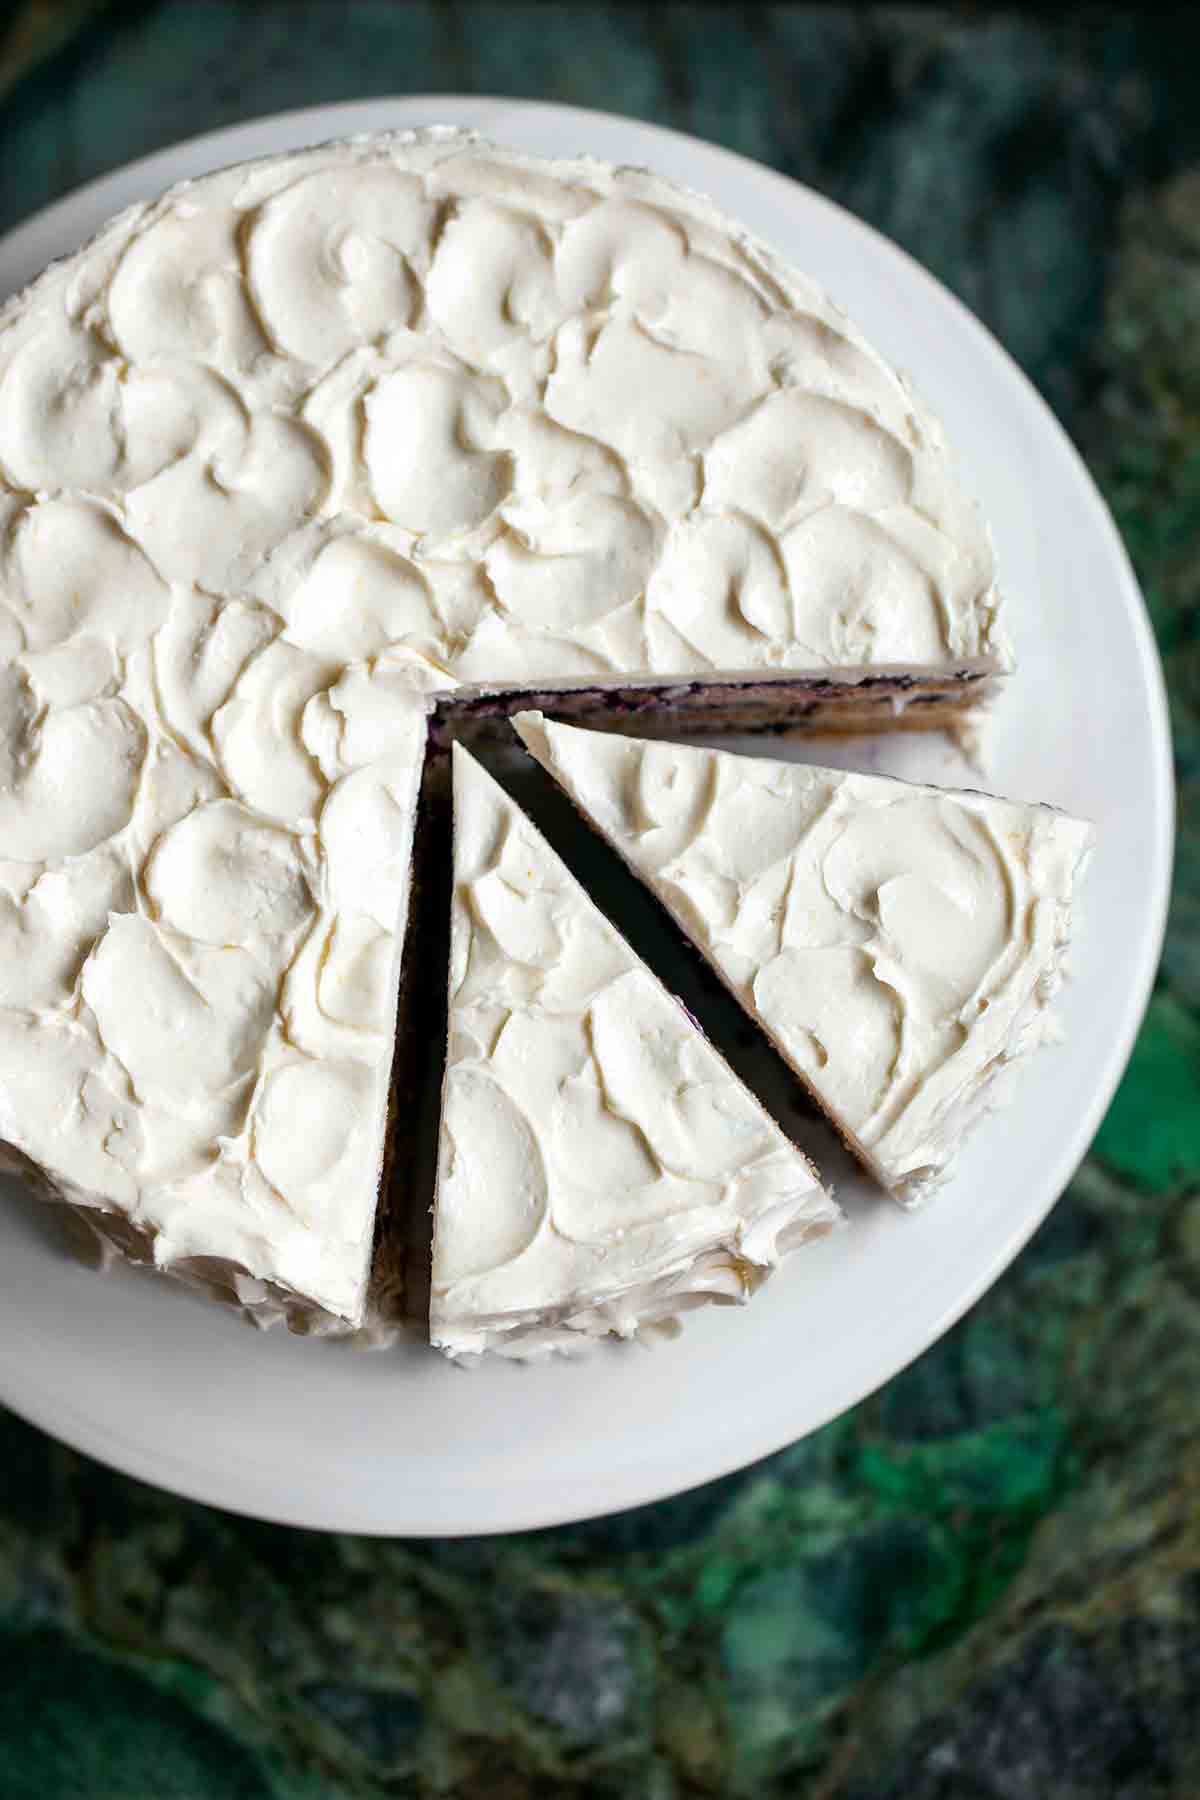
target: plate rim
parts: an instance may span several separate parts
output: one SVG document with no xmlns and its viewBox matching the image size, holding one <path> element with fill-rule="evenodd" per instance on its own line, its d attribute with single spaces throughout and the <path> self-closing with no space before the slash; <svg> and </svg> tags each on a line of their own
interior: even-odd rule
<svg viewBox="0 0 1200 1800">
<path fill-rule="evenodd" d="M 303 1528 L 413 1537 L 486 1536 L 580 1522 L 685 1493 L 762 1459 L 823 1427 L 882 1386 L 940 1339 L 999 1278 L 1047 1216 L 1086 1155 L 1127 1065 L 1153 988 L 1167 923 L 1174 847 L 1174 774 L 1167 698 L 1162 666 L 1139 583 L 1112 515 L 1070 435 L 1008 351 L 957 296 L 893 240 L 828 197 L 783 173 L 706 139 L 618 112 L 494 95 L 434 93 L 374 97 L 289 110 L 221 126 L 161 148 L 80 184 L 0 237 L 0 266 L 36 264 L 18 279 L 18 289 L 62 250 L 41 253 L 46 241 L 84 241 L 70 221 L 102 207 L 101 221 L 120 208 L 104 197 L 134 183 L 145 198 L 181 178 L 176 166 L 183 157 L 201 171 L 280 150 L 250 148 L 257 136 L 295 136 L 297 145 L 387 128 L 412 129 L 409 114 L 429 115 L 422 123 L 459 123 L 478 130 L 485 114 L 496 110 L 576 127 L 584 143 L 589 126 L 624 127 L 646 139 L 718 160 L 740 181 L 794 193 L 833 216 L 840 230 L 863 235 L 959 317 L 977 351 L 1020 387 L 1075 478 L 1090 515 L 1090 527 L 1122 590 L 1148 704 L 1153 785 L 1148 802 L 1157 808 L 1153 901 L 1115 1035 L 1090 1097 L 1033 1206 L 1023 1210 L 1001 1245 L 919 1331 L 899 1359 L 879 1366 L 849 1394 L 817 1407 L 799 1432 L 774 1429 L 751 1449 L 715 1450 L 677 1481 L 654 1474 L 645 1482 L 623 1465 L 613 1473 L 610 1493 L 583 1499 L 578 1479 L 546 1484 L 543 1494 L 503 1513 L 453 1525 L 433 1516 L 385 1523 L 380 1513 L 336 1495 L 321 1509 L 306 1491 L 295 1500 L 245 1468 L 229 1473 L 154 1450 L 73 1410 L 70 1401 L 14 1391 L 6 1367 L 0 1370 L 0 1399 L 12 1412 L 72 1448 L 144 1482 L 239 1515 Z"/>
</svg>

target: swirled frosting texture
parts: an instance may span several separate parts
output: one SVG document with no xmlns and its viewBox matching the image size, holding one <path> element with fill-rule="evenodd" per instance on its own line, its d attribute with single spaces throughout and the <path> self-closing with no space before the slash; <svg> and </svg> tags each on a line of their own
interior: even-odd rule
<svg viewBox="0 0 1200 1800">
<path fill-rule="evenodd" d="M 894 669 L 934 673 L 1005 666 L 988 536 L 955 479 L 940 428 L 829 300 L 701 201 L 649 176 L 589 162 L 545 164 L 445 132 L 360 140 L 235 169 L 184 186 L 115 222 L 89 249 L 51 272 L 0 319 L 0 470 L 10 490 L 43 495 L 86 494 L 118 521 L 127 538 L 107 548 L 136 568 L 134 587 L 173 582 L 276 606 L 300 648 L 337 657 L 403 643 L 470 685 Z M 85 525 L 47 519 L 41 526 L 84 549 Z"/>
<path fill-rule="evenodd" d="M 164 1266 L 216 1257 L 348 1318 L 361 1308 L 423 714 L 429 689 L 892 665 L 943 672 L 1002 664 L 987 536 L 953 480 L 939 428 L 826 300 L 696 200 L 646 176 L 590 163 L 543 165 L 447 132 L 348 143 L 225 171 L 128 212 L 0 312 L 0 1136 L 50 1171 L 64 1195 L 135 1218 Z"/>
<path fill-rule="evenodd" d="M 919 1200 L 942 1177 L 967 1126 L 999 1096 L 998 1079 L 1056 1029 L 1048 1007 L 1069 933 L 1073 885 L 1091 845 L 1091 827 L 1048 808 L 847 773 L 589 732 L 524 713 L 514 721 L 525 743 L 602 833 L 652 888 L 883 1181 L 904 1201 Z"/>
<path fill-rule="evenodd" d="M 613 1330 L 623 1335 L 708 1297 L 746 1297 L 786 1248 L 835 1222 L 838 1213 L 807 1163 L 727 1068 L 690 1018 L 641 963 L 514 804 L 469 755 L 455 746 L 454 864 L 448 1053 L 444 1089 L 434 1243 L 431 1336 L 454 1355 L 499 1348 L 526 1355 Z"/>
<path fill-rule="evenodd" d="M 288 1306 L 359 1318 L 371 1248 L 390 1060 L 397 960 L 405 923 L 412 833 L 430 685 L 444 679 L 402 647 L 358 657 L 362 636 L 314 652 L 289 640 L 285 618 L 263 602 L 213 594 L 163 565 L 138 542 L 126 503 L 67 490 L 4 496 L 0 564 L 0 631 L 7 649 L 0 698 L 0 1139 L 38 1165 L 64 1199 L 127 1218 L 162 1267 L 220 1279 L 241 1305 Z M 237 510 L 222 548 L 237 552 Z"/>
<path fill-rule="evenodd" d="M 393 669 L 385 656 L 339 668 L 305 662 L 302 681 L 261 680 L 273 658 L 298 656 L 278 634 L 282 621 L 238 641 L 235 612 L 222 618 L 208 597 L 189 595 L 150 645 L 125 653 L 98 600 L 82 640 L 66 635 L 63 654 L 105 651 L 101 694 L 56 706 L 38 680 L 38 653 L 14 657 L 1 803 L 7 859 L 0 865 L 0 1139 L 39 1165 L 63 1199 L 126 1217 L 161 1267 L 205 1276 L 252 1310 L 361 1316 L 370 1255 L 391 1059 L 398 957 L 407 913 L 410 854 L 428 705 L 406 662 Z M 187 624 L 193 646 L 166 680 L 175 630 Z M 182 742 L 183 714 L 191 713 L 191 742 Z"/>
</svg>

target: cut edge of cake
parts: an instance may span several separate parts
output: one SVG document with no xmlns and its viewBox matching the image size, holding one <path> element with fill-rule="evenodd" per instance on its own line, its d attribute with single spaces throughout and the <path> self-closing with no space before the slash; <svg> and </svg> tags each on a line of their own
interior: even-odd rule
<svg viewBox="0 0 1200 1800">
<path fill-rule="evenodd" d="M 860 735 L 888 731 L 958 730 L 985 717 L 1008 673 L 1001 664 L 967 659 L 954 671 L 915 673 L 910 669 L 827 670 L 765 678 L 761 673 L 740 676 L 714 671 L 706 677 L 640 680 L 618 674 L 608 683 L 555 684 L 538 681 L 523 687 L 466 685 L 440 695 L 434 731 L 441 742 L 506 740 L 508 725 L 517 712 L 546 710 L 598 730 L 625 730 L 632 724 L 645 736 L 731 732 L 787 737 L 808 734 Z"/>
</svg>

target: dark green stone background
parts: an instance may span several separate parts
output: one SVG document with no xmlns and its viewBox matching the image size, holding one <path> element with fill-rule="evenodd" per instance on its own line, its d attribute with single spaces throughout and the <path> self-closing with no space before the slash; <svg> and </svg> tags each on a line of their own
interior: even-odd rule
<svg viewBox="0 0 1200 1800">
<path fill-rule="evenodd" d="M 813 1438 L 713 1487 L 634 1513 L 542 1535 L 432 1544 L 338 1539 L 242 1522 L 142 1487 L 59 1448 L 13 1418 L 0 1419 L 0 1800 L 291 1800 L 319 1796 L 447 1795 L 457 1800 L 679 1800 L 696 1795 L 811 1796 L 811 1800 L 1196 1800 L 1200 1775 L 1200 741 L 1200 16 L 1158 8 L 1048 12 L 783 6 L 177 3 L 118 8 L 14 0 L 0 17 L 0 228 L 89 177 L 184 135 L 276 109 L 381 92 L 472 90 L 549 98 L 647 116 L 748 152 L 833 196 L 899 240 L 964 298 L 1016 354 L 1083 449 L 1136 560 L 1168 670 L 1182 799 L 1175 903 L 1164 968 L 1129 1072 L 1083 1172 L 1022 1257 L 963 1324 L 882 1392 Z"/>
</svg>

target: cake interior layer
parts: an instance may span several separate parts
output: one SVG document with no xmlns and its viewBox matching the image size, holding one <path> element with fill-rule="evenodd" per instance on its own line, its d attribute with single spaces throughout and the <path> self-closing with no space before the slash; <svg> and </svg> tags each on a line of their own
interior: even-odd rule
<svg viewBox="0 0 1200 1800">
<path fill-rule="evenodd" d="M 893 729 L 942 729 L 981 707 L 995 692 L 997 677 L 993 670 L 964 669 L 949 675 L 875 674 L 840 680 L 813 676 L 721 682 L 699 679 L 669 683 L 505 689 L 441 696 L 430 731 L 435 741 L 444 744 L 459 736 L 468 741 L 508 736 L 507 719 L 518 710 L 546 710 L 560 719 L 581 722 L 595 729 L 621 730 L 634 723 L 643 736 L 665 736 L 692 731 L 732 731 L 784 735 L 794 732 L 864 734 Z"/>
</svg>

